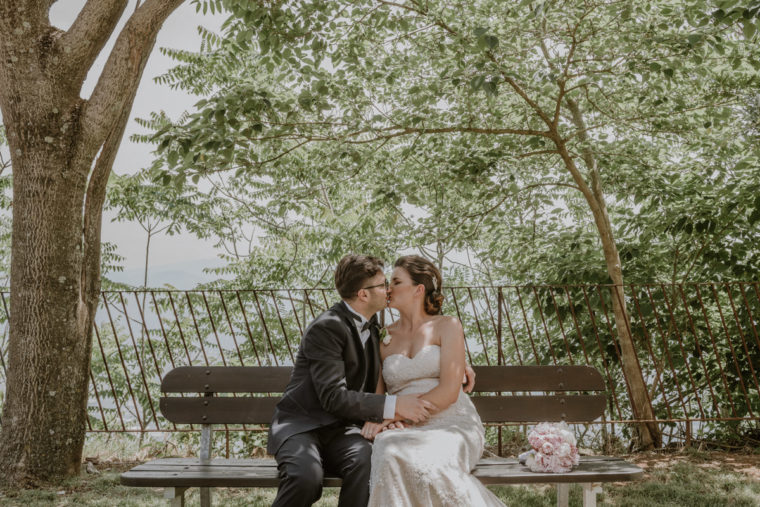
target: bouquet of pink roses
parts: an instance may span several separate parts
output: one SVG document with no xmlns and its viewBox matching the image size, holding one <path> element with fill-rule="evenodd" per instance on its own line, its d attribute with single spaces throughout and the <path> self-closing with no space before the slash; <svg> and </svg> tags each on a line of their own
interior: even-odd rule
<svg viewBox="0 0 760 507">
<path fill-rule="evenodd" d="M 566 424 L 562 423 L 541 423 L 534 427 L 528 435 L 529 442 L 533 449 L 520 456 L 520 461 L 527 465 L 532 471 L 537 472 L 565 473 L 571 471 L 572 467 L 579 464 L 579 455 L 575 437 Z"/>
</svg>

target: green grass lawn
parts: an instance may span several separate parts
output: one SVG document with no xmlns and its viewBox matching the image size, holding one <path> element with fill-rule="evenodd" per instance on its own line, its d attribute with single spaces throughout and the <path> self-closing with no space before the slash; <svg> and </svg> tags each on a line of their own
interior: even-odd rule
<svg viewBox="0 0 760 507">
<path fill-rule="evenodd" d="M 760 506 L 760 455 L 688 452 L 689 453 L 636 455 L 628 458 L 646 467 L 647 473 L 644 479 L 634 483 L 605 484 L 604 494 L 599 496 L 600 505 L 631 506 L 733 506 Z M 160 489 L 123 487 L 119 483 L 119 473 L 128 467 L 117 464 L 100 464 L 100 475 L 86 475 L 59 485 L 30 490 L 7 489 L 0 491 L 0 505 L 17 506 L 53 505 L 58 506 L 90 505 L 97 506 L 163 506 L 167 504 Z M 493 491 L 509 506 L 544 506 L 556 504 L 555 488 L 548 486 L 527 486 L 493 487 Z M 270 506 L 275 494 L 275 489 L 214 489 L 214 504 L 228 506 Z M 316 505 L 324 507 L 337 505 L 337 489 L 325 489 L 322 499 Z M 572 486 L 570 494 L 570 505 L 581 505 L 581 486 Z M 191 489 L 186 496 L 188 505 L 199 505 L 198 489 Z"/>
</svg>

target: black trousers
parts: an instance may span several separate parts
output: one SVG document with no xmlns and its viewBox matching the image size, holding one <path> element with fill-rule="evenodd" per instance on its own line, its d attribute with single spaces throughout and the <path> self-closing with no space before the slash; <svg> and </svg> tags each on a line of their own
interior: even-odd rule
<svg viewBox="0 0 760 507">
<path fill-rule="evenodd" d="M 309 506 L 318 500 L 322 493 L 322 482 L 325 471 L 341 477 L 343 482 L 339 498 L 339 507 L 366 506 L 369 498 L 369 485 L 371 458 L 371 443 L 362 436 L 356 426 L 332 425 L 303 433 L 293 435 L 286 440 L 276 453 L 280 482 L 278 492 L 272 507 Z"/>
</svg>

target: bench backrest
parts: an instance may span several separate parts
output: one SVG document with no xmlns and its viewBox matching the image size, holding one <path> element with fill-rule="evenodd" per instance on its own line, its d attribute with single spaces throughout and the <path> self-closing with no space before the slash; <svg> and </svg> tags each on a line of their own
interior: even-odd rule
<svg viewBox="0 0 760 507">
<path fill-rule="evenodd" d="M 472 399 L 483 421 L 491 423 L 560 421 L 575 422 L 590 422 L 604 414 L 606 401 L 605 386 L 601 375 L 594 367 L 584 366 L 476 366 L 476 384 Z M 163 396 L 160 401 L 161 412 L 170 422 L 196 424 L 265 424 L 270 422 L 276 404 L 289 381 L 292 367 L 180 367 L 172 370 L 162 379 L 161 389 L 165 394 L 197 393 L 203 396 Z"/>
</svg>

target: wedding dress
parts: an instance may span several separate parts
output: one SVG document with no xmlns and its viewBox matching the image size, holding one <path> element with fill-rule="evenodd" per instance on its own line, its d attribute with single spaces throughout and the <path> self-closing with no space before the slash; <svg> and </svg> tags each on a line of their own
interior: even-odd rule
<svg viewBox="0 0 760 507">
<path fill-rule="evenodd" d="M 503 506 L 499 499 L 470 473 L 482 455 L 484 444 L 484 428 L 475 408 L 466 394 L 461 390 L 457 401 L 444 410 L 432 416 L 425 424 L 398 430 L 387 430 L 377 435 L 373 444 L 369 507 L 436 506 Z M 383 362 L 383 375 L 388 393 L 397 395 L 427 392 L 438 385 L 440 376 L 440 346 L 427 345 L 411 358 L 401 354 L 391 354 Z"/>
</svg>

